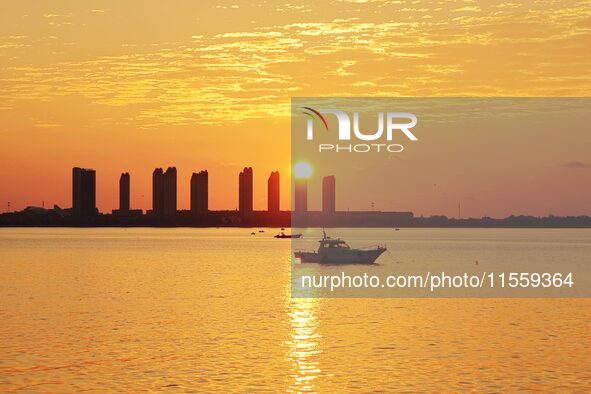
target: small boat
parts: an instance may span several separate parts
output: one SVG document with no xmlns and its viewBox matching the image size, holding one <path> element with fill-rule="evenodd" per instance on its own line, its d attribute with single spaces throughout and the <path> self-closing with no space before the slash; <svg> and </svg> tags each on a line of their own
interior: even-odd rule
<svg viewBox="0 0 591 394">
<path fill-rule="evenodd" d="M 280 233 L 274 236 L 274 238 L 282 238 L 280 239 L 287 238 L 301 238 L 302 236 L 302 234 L 301 233 L 293 234 L 286 234 L 283 232 Z"/>
<path fill-rule="evenodd" d="M 266 231 L 262 230 L 257 231 L 260 233 L 264 233 Z"/>
<path fill-rule="evenodd" d="M 251 235 L 256 235 L 256 233 L 255 232 L 251 232 Z"/>
<path fill-rule="evenodd" d="M 370 248 L 358 249 L 352 249 L 345 241 L 338 238 L 334 239 L 327 236 L 325 232 L 323 238 L 319 241 L 320 245 L 317 251 L 297 251 L 294 253 L 296 258 L 299 258 L 302 263 L 317 263 L 340 264 L 372 264 L 388 249 L 384 246 L 378 246 Z"/>
</svg>

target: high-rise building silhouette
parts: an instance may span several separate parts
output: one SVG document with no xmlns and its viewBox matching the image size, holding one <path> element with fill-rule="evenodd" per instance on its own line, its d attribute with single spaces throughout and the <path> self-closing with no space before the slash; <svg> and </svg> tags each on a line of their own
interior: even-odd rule
<svg viewBox="0 0 591 394">
<path fill-rule="evenodd" d="M 74 215 L 79 216 L 91 216 L 97 214 L 96 205 L 96 171 L 92 169 L 85 169 L 77 167 L 74 167 L 72 171 L 72 210 Z"/>
<path fill-rule="evenodd" d="M 295 212 L 301 213 L 303 212 L 307 212 L 307 188 L 308 184 L 306 178 L 295 178 Z"/>
<path fill-rule="evenodd" d="M 325 213 L 334 213 L 335 211 L 336 194 L 335 189 L 335 176 L 324 176 L 322 183 L 322 211 Z"/>
<path fill-rule="evenodd" d="M 163 172 L 162 168 L 156 168 L 153 172 L 152 195 L 152 210 L 153 214 L 158 215 L 162 215 L 164 211 L 163 188 Z"/>
<path fill-rule="evenodd" d="M 239 208 L 240 212 L 245 213 L 249 213 L 253 211 L 253 171 L 251 167 L 245 167 L 239 175 Z"/>
<path fill-rule="evenodd" d="M 176 167 L 169 167 L 165 172 L 160 168 L 155 169 L 153 173 L 153 199 L 152 210 L 154 215 L 161 215 L 168 216 L 175 215 L 177 210 L 177 172 Z"/>
<path fill-rule="evenodd" d="M 275 172 L 271 172 L 270 176 L 268 179 L 268 211 L 276 213 L 280 211 L 280 175 L 278 171 L 273 171 Z"/>
<path fill-rule="evenodd" d="M 176 167 L 169 167 L 164 174 L 166 191 L 165 196 L 165 215 L 175 215 L 177 211 L 177 172 Z"/>
<path fill-rule="evenodd" d="M 119 211 L 130 211 L 130 177 L 129 173 L 122 173 L 120 177 L 119 184 Z"/>
<path fill-rule="evenodd" d="M 190 185 L 190 204 L 191 212 L 197 214 L 203 214 L 208 212 L 208 174 L 207 170 L 197 173 L 193 173 L 191 178 Z"/>
</svg>

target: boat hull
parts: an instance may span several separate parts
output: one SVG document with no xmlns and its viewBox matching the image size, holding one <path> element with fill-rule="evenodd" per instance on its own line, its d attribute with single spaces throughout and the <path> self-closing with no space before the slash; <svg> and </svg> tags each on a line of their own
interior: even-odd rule
<svg viewBox="0 0 591 394">
<path fill-rule="evenodd" d="M 380 255 L 385 252 L 386 248 L 377 248 L 379 249 L 363 250 L 358 250 L 350 249 L 339 251 L 332 251 L 328 253 L 321 251 L 315 252 L 301 251 L 297 251 L 294 253 L 296 258 L 299 258 L 302 263 L 340 264 L 374 264 Z"/>
<path fill-rule="evenodd" d="M 283 239 L 300 238 L 302 237 L 302 234 L 293 234 L 291 235 L 275 235 L 274 238 Z"/>
</svg>

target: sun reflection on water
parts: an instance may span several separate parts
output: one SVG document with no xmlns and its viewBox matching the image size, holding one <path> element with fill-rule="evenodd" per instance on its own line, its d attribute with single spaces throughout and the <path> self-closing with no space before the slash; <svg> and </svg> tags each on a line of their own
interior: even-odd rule
<svg viewBox="0 0 591 394">
<path fill-rule="evenodd" d="M 316 379 L 320 376 L 321 372 L 318 356 L 321 352 L 320 344 L 321 336 L 318 332 L 317 328 L 319 320 L 317 314 L 320 300 L 313 298 L 288 298 L 289 334 L 286 345 L 287 351 L 287 357 L 292 366 L 292 371 L 289 380 L 288 392 L 316 392 Z"/>
</svg>

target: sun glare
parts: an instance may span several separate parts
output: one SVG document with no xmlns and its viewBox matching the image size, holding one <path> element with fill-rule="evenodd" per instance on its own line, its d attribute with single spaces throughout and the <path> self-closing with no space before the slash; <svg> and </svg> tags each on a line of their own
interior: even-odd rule
<svg viewBox="0 0 591 394">
<path fill-rule="evenodd" d="M 300 162 L 296 164 L 295 163 L 293 170 L 293 175 L 297 178 L 308 178 L 311 176 L 312 172 L 312 168 L 308 163 L 304 162 Z"/>
</svg>

